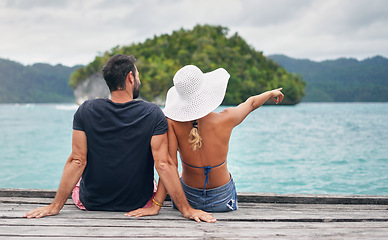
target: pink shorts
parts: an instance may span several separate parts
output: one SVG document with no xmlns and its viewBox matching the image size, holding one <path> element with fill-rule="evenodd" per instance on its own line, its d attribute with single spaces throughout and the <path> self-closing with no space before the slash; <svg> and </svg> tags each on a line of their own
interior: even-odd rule
<svg viewBox="0 0 388 240">
<path fill-rule="evenodd" d="M 80 200 L 79 197 L 79 193 L 80 179 L 74 188 L 72 192 L 72 198 L 75 204 L 79 209 L 83 210 L 87 210 L 83 205 Z M 151 198 L 143 208 L 150 208 L 152 205 L 152 200 L 154 197 L 156 193 L 157 189 L 157 185 L 155 179 L 154 182 L 154 189 L 153 196 Z"/>
</svg>

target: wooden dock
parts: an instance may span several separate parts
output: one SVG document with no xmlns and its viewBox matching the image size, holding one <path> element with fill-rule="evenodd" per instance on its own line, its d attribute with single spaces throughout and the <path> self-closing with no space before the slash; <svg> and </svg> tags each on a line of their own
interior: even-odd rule
<svg viewBox="0 0 388 240">
<path fill-rule="evenodd" d="M 149 239 L 388 239 L 388 196 L 344 196 L 295 194 L 291 195 L 252 193 L 238 193 L 239 203 L 239 208 L 236 212 L 222 213 L 213 213 L 217 223 L 199 223 L 183 218 L 179 212 L 171 208 L 171 201 L 166 201 L 158 216 L 135 218 L 125 217 L 123 212 L 109 212 L 87 211 L 78 210 L 69 199 L 59 215 L 40 219 L 26 219 L 22 217 L 25 212 L 40 206 L 50 203 L 55 194 L 55 190 L 0 189 L 0 239 Z"/>
</svg>

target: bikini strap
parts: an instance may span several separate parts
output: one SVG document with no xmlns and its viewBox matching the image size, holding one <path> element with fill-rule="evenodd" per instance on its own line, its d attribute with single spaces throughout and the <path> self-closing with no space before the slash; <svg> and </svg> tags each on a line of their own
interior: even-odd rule
<svg viewBox="0 0 388 240">
<path fill-rule="evenodd" d="M 207 167 L 213 168 L 218 167 L 222 165 L 226 162 L 226 160 L 220 164 L 215 166 L 209 166 L 201 167 L 193 166 L 189 164 L 188 164 L 181 159 L 182 162 L 186 165 L 193 168 L 199 168 L 203 169 L 201 168 L 205 169 Z"/>
<path fill-rule="evenodd" d="M 204 166 L 206 167 L 203 167 L 205 171 L 204 173 L 206 177 L 204 185 L 203 194 L 204 196 L 205 194 L 206 188 L 206 184 L 210 185 L 209 182 L 209 174 L 211 171 L 212 167 L 208 166 Z"/>
</svg>

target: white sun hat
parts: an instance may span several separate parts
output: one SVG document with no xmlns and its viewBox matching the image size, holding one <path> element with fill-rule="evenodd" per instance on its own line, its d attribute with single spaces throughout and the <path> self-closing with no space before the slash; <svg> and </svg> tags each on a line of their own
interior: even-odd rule
<svg viewBox="0 0 388 240">
<path fill-rule="evenodd" d="M 173 79 L 174 86 L 170 88 L 167 93 L 165 107 L 163 110 L 164 114 L 169 118 L 176 121 L 182 122 L 195 120 L 205 116 L 217 108 L 223 101 L 230 76 L 226 69 L 220 68 L 208 73 L 204 73 L 197 67 L 193 65 L 187 65 L 177 71 Z"/>
</svg>

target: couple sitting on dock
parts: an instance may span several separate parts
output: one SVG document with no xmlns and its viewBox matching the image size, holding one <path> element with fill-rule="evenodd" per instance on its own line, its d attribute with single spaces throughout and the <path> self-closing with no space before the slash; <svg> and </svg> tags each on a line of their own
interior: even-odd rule
<svg viewBox="0 0 388 240">
<path fill-rule="evenodd" d="M 189 65 L 178 70 L 173 79 L 174 86 L 168 91 L 163 111 L 155 104 L 135 99 L 139 96 L 141 83 L 134 56 L 114 55 L 101 70 L 111 93 L 111 98 L 90 100 L 83 103 L 74 115 L 73 126 L 72 151 L 65 164 L 61 181 L 53 202 L 49 205 L 32 210 L 25 214 L 25 218 L 37 218 L 58 214 L 71 193 L 75 204 L 81 209 L 107 211 L 126 211 L 125 215 L 138 217 L 158 214 L 168 192 L 173 202 L 173 206 L 179 210 L 184 217 L 198 221 L 215 222 L 214 218 L 210 213 L 237 210 L 237 197 L 235 185 L 227 167 L 228 144 L 233 128 L 238 125 L 253 111 L 270 99 L 278 104 L 284 98 L 280 88 L 253 96 L 236 107 L 230 107 L 218 113 L 212 112 L 222 103 L 230 76 L 226 70 L 222 68 L 204 74 L 197 66 Z M 178 163 L 177 150 L 182 162 L 182 174 L 180 180 L 177 168 Z M 154 181 L 154 165 L 159 175 L 159 183 L 156 188 Z"/>
</svg>

